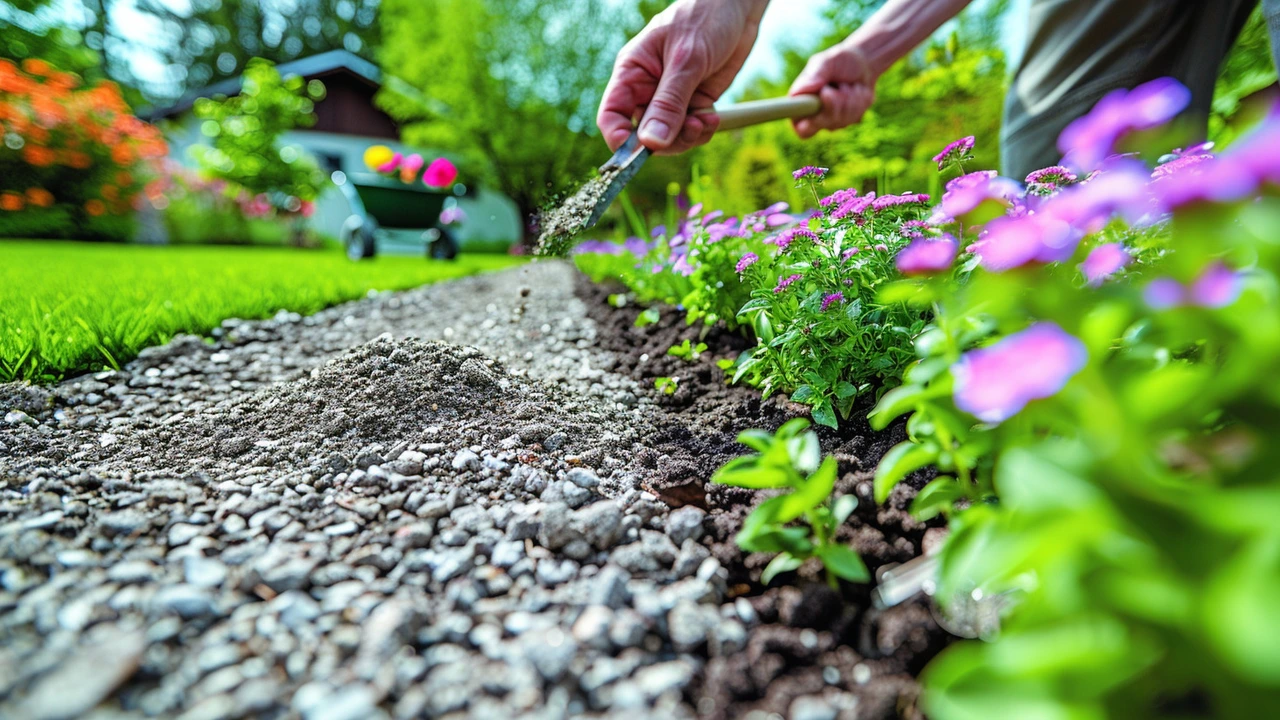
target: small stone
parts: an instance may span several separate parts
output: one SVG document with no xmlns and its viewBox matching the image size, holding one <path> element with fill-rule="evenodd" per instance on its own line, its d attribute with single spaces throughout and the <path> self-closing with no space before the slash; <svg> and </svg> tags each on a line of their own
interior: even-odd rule
<svg viewBox="0 0 1280 720">
<path fill-rule="evenodd" d="M 700 539 L 703 533 L 703 522 L 706 516 L 706 511 L 694 506 L 685 506 L 672 511 L 669 515 L 666 522 L 665 531 L 677 546 L 682 545 L 687 539 Z"/>
<path fill-rule="evenodd" d="M 35 426 L 38 423 L 25 412 L 18 410 L 14 410 L 6 413 L 4 420 L 6 424 L 13 425 L 23 424 Z"/>
<path fill-rule="evenodd" d="M 434 533 L 434 527 L 432 523 L 423 521 L 402 527 L 395 532 L 394 541 L 397 546 L 406 549 L 411 549 L 428 547 Z"/>
<path fill-rule="evenodd" d="M 801 696 L 792 701 L 789 710 L 789 720 L 837 720 L 837 710 L 821 697 Z"/>
<path fill-rule="evenodd" d="M 610 628 L 609 635 L 611 642 L 619 648 L 624 648 L 638 647 L 643 641 L 648 631 L 648 625 L 644 617 L 634 610 L 626 608 L 616 614 L 615 618 Z"/>
<path fill-rule="evenodd" d="M 107 534 L 113 536 L 130 536 L 149 526 L 150 522 L 148 518 L 139 512 L 131 510 L 125 510 L 103 514 L 98 521 L 99 527 Z"/>
<path fill-rule="evenodd" d="M 453 469 L 461 471 L 471 471 L 476 472 L 482 469 L 483 464 L 480 458 L 476 453 L 469 450 L 462 450 L 455 455 L 451 462 Z"/>
<path fill-rule="evenodd" d="M 591 588 L 589 597 L 592 604 L 604 606 L 615 610 L 619 609 L 625 605 L 629 596 L 626 585 L 630 577 L 626 571 L 614 565 L 607 565 L 590 580 Z"/>
<path fill-rule="evenodd" d="M 550 451 L 558 450 L 568 439 L 568 435 L 563 432 L 556 432 L 545 438 L 542 442 L 543 447 Z"/>
<path fill-rule="evenodd" d="M 183 584 L 162 587 L 152 598 L 153 606 L 162 612 L 173 612 L 185 619 L 193 619 L 214 614 L 214 605 L 212 600 L 202 589 Z"/>
<path fill-rule="evenodd" d="M 359 530 L 359 526 L 352 520 L 350 520 L 328 526 L 324 530 L 325 534 L 332 537 L 353 535 Z"/>
<path fill-rule="evenodd" d="M 613 613 L 609 608 L 599 605 L 591 605 L 584 609 L 572 627 L 571 634 L 578 643 L 601 650 L 608 650 L 610 645 L 609 636 L 609 629 L 613 619 Z"/>
<path fill-rule="evenodd" d="M 226 565 L 215 559 L 199 556 L 189 555 L 184 560 L 184 578 L 187 583 L 195 587 L 208 588 L 218 587 L 226 580 L 228 572 Z"/>
<path fill-rule="evenodd" d="M 171 547 L 178 547 L 186 544 L 202 533 L 202 529 L 198 526 L 186 523 L 176 523 L 169 529 L 168 536 L 168 542 Z"/>
<path fill-rule="evenodd" d="M 572 468 L 565 474 L 568 481 L 582 488 L 591 490 L 597 488 L 600 484 L 600 479 L 595 473 L 588 469 L 584 468 Z"/>
<path fill-rule="evenodd" d="M 718 626 L 720 621 L 717 609 L 709 605 L 699 604 L 687 599 L 679 600 L 667 616 L 668 630 L 673 647 L 679 652 L 693 652 L 706 643 L 708 635 Z"/>
<path fill-rule="evenodd" d="M 634 680 L 636 684 L 645 695 L 650 698 L 656 698 L 669 692 L 681 690 L 692 681 L 694 674 L 694 668 L 690 663 L 680 660 L 675 660 L 642 668 L 635 673 Z"/>
<path fill-rule="evenodd" d="M 114 564 L 108 569 L 107 576 L 109 580 L 123 584 L 134 584 L 146 582 L 155 578 L 157 574 L 157 567 L 150 562 L 142 560 L 132 560 Z"/>
</svg>

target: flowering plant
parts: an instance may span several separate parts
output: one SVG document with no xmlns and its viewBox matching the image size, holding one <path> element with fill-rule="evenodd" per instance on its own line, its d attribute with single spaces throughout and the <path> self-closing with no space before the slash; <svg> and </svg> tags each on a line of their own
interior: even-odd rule
<svg viewBox="0 0 1280 720">
<path fill-rule="evenodd" d="M 27 59 L 20 66 L 0 58 L 0 216 L 0 234 L 23 235 L 44 223 L 49 234 L 103 236 L 124 239 L 128 234 L 130 215 L 144 200 L 159 197 L 160 189 L 153 182 L 159 160 L 167 154 L 167 147 L 158 129 L 135 118 L 112 82 L 83 86 L 77 76 L 61 71 L 38 59 Z"/>
<path fill-rule="evenodd" d="M 1275 528 L 1264 508 L 1280 507 L 1277 452 L 1267 439 L 1280 430 L 1280 399 L 1273 390 L 1273 369 L 1280 365 L 1280 315 L 1276 306 L 1280 253 L 1272 237 L 1280 216 L 1280 113 L 1221 154 L 1184 162 L 1171 157 L 1153 170 L 1130 157 L 1114 157 L 1117 144 L 1130 130 L 1152 128 L 1170 119 L 1187 103 L 1185 90 L 1169 80 L 1112 95 L 1063 134 L 1064 165 L 1032 174 L 1026 192 L 1009 197 L 993 178 L 975 184 L 979 196 L 1004 208 L 996 217 L 944 212 L 944 222 L 967 243 L 960 275 L 943 269 L 886 285 L 879 297 L 934 309 L 934 319 L 916 340 L 917 360 L 871 414 L 875 429 L 907 415 L 908 440 L 888 452 L 875 473 L 875 496 L 882 502 L 900 479 L 925 467 L 937 476 L 916 495 L 912 511 L 922 518 L 947 515 L 952 531 L 939 556 L 936 598 L 950 613 L 996 597 L 1006 609 L 1000 636 L 993 643 L 956 643 L 932 663 L 924 675 L 926 710 L 941 719 L 1007 715 L 1014 697 L 1022 712 L 1102 718 L 1121 706 L 1127 716 L 1153 716 L 1191 699 L 1217 717 L 1242 717 L 1280 682 L 1280 657 L 1266 641 L 1278 628 L 1273 610 L 1280 578 Z"/>
</svg>

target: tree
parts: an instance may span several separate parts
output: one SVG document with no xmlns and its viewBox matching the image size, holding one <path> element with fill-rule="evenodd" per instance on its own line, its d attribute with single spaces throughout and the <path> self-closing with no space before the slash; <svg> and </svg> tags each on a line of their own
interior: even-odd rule
<svg viewBox="0 0 1280 720">
<path fill-rule="evenodd" d="M 382 5 L 383 45 L 379 56 L 382 66 L 423 94 L 400 92 L 390 83 L 379 94 L 379 103 L 401 123 L 404 141 L 458 154 L 468 170 L 509 195 L 526 214 L 583 179 L 609 155 L 595 128 L 595 111 L 615 57 L 629 29 L 640 25 L 640 16 L 606 0 L 384 0 Z"/>
<path fill-rule="evenodd" d="M 201 166 L 209 174 L 243 187 L 252 194 L 266 196 L 273 205 L 288 212 L 298 212 L 302 202 L 314 201 L 325 181 L 325 175 L 307 154 L 295 146 L 277 146 L 280 136 L 289 130 L 314 124 L 314 102 L 323 96 L 323 86 L 317 81 L 307 82 L 297 76 L 283 79 L 270 61 L 254 59 L 247 64 L 240 94 L 233 97 L 201 98 L 194 106 L 195 115 L 203 120 L 201 130 L 211 141 L 210 146 L 198 145 L 191 148 Z"/>
<path fill-rule="evenodd" d="M 151 42 L 147 50 L 166 66 L 166 77 L 158 83 L 146 83 L 135 77 L 128 79 L 155 100 L 173 99 L 189 91 L 241 74 L 251 58 L 260 57 L 278 63 L 341 48 L 372 60 L 379 41 L 378 0 L 190 0 L 184 4 L 159 0 L 138 0 L 138 9 L 155 17 L 163 30 L 159 38 Z M 108 30 L 106 50 L 109 60 L 135 53 L 142 38 L 131 38 L 131 49 L 110 41 L 112 33 Z M 113 73 L 132 73 L 130 63 L 112 63 Z M 88 3 L 106 3 L 110 0 L 82 0 Z"/>
</svg>

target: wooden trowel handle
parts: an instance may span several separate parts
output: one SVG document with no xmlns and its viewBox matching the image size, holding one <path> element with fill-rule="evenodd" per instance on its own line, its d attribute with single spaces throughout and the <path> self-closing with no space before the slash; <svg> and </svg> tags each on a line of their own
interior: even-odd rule
<svg viewBox="0 0 1280 720">
<path fill-rule="evenodd" d="M 715 112 L 720 118 L 719 130 L 732 130 L 783 119 L 799 119 L 818 114 L 822 109 L 822 103 L 818 95 L 802 95 L 791 97 L 782 97 L 746 102 L 729 106 L 695 111 L 702 114 Z"/>
</svg>

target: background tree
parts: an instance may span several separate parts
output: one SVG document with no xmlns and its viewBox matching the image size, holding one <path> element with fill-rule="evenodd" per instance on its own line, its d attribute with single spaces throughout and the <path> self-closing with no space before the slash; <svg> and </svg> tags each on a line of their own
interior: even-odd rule
<svg viewBox="0 0 1280 720">
<path fill-rule="evenodd" d="M 428 3 L 417 0 L 384 0 L 382 7 L 383 45 L 379 57 L 384 68 L 421 91 L 428 101 L 384 87 L 378 102 L 401 123 L 404 141 L 457 154 L 463 159 L 464 169 L 511 196 L 526 215 L 586 178 L 609 154 L 594 125 L 596 109 L 615 56 L 630 31 L 642 26 L 643 16 L 634 8 L 602 0 L 440 0 Z M 647 182 L 654 192 L 666 173 L 646 168 Z M 651 14 L 663 3 L 650 2 L 643 9 Z"/>
</svg>

